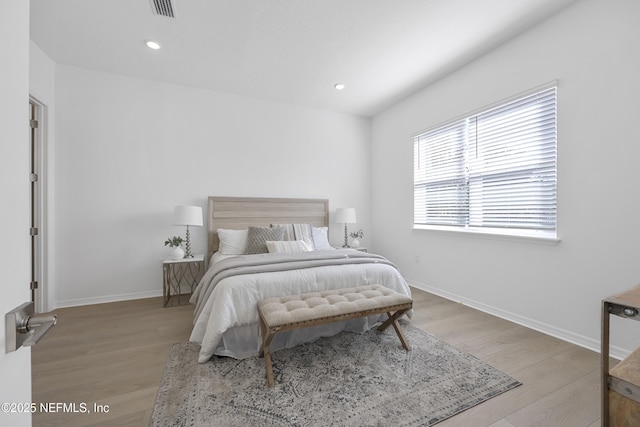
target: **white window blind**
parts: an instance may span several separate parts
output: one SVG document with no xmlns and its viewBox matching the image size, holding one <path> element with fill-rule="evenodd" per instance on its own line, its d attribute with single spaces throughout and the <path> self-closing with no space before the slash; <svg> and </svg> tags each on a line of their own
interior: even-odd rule
<svg viewBox="0 0 640 427">
<path fill-rule="evenodd" d="M 508 229 L 513 235 L 521 231 L 526 235 L 533 231 L 545 233 L 545 237 L 555 237 L 557 218 L 557 142 L 556 86 L 535 93 L 414 136 L 414 224 L 448 227 L 498 233 Z"/>
</svg>

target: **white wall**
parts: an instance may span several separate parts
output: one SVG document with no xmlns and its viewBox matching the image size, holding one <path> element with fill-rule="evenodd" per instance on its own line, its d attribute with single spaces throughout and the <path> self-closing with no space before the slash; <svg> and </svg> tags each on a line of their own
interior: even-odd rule
<svg viewBox="0 0 640 427">
<path fill-rule="evenodd" d="M 53 104 L 55 97 L 55 64 L 52 59 L 47 56 L 35 43 L 30 42 L 29 49 L 29 91 L 31 96 L 44 103 Z"/>
<path fill-rule="evenodd" d="M 0 70 L 0 185 L 2 204 L 0 211 L 0 230 L 5 243 L 0 248 L 0 268 L 2 272 L 0 307 L 0 398 L 4 408 L 0 412 L 0 426 L 31 426 L 31 415 L 27 412 L 12 413 L 5 410 L 4 402 L 19 404 L 31 401 L 31 348 L 22 348 L 10 353 L 5 353 L 5 314 L 30 299 L 29 283 L 30 277 L 29 199 L 28 175 L 29 171 L 28 85 L 29 63 L 29 3 L 21 0 L 3 1 L 0 16 L 0 49 L 4 66 Z M 20 408 L 16 406 L 8 410 Z"/>
<path fill-rule="evenodd" d="M 637 24 L 640 3 L 633 0 L 580 0 L 560 13 L 483 57 L 375 117 L 372 122 L 372 221 L 376 232 L 373 246 L 398 264 L 405 276 L 418 286 L 593 348 L 599 348 L 600 302 L 602 298 L 640 283 L 640 224 L 636 215 L 640 209 L 638 162 L 640 155 L 640 128 L 636 125 L 640 95 L 640 28 Z M 558 78 L 559 233 L 562 240 L 557 246 L 521 240 L 493 239 L 446 233 L 412 230 L 412 135 L 421 130 L 535 87 Z M 612 338 L 618 354 L 626 353 L 639 343 L 622 335 L 639 337 L 636 322 L 626 322 Z"/>
<path fill-rule="evenodd" d="M 293 197 L 329 198 L 332 214 L 337 207 L 352 206 L 358 208 L 360 226 L 366 229 L 369 220 L 370 188 L 370 120 L 266 101 L 86 70 L 57 64 L 55 74 L 56 131 L 54 201 L 55 306 L 62 306 L 161 295 L 161 260 L 169 251 L 162 244 L 169 235 L 184 234 L 184 228 L 171 226 L 173 206 L 183 204 L 201 205 L 206 213 L 206 199 L 208 195 L 231 196 Z M 206 228 L 192 228 L 192 246 L 197 254 L 206 251 Z M 341 242 L 340 227 L 333 227 L 332 238 L 336 244 Z"/>
</svg>

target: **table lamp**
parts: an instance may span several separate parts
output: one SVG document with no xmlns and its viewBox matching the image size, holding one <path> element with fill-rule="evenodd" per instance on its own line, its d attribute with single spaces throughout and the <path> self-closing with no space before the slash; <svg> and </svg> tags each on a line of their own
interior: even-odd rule
<svg viewBox="0 0 640 427">
<path fill-rule="evenodd" d="M 355 208 L 338 208 L 336 211 L 335 222 L 340 223 L 345 223 L 344 234 L 344 243 L 343 248 L 349 248 L 348 240 L 347 223 L 356 223 L 357 221 L 356 216 L 356 212 Z"/>
<path fill-rule="evenodd" d="M 189 226 L 202 226 L 203 224 L 202 208 L 199 206 L 176 206 L 174 210 L 174 225 L 183 225 L 187 227 L 186 232 L 185 254 L 185 258 L 194 258 L 193 254 L 191 253 L 190 234 Z"/>
</svg>

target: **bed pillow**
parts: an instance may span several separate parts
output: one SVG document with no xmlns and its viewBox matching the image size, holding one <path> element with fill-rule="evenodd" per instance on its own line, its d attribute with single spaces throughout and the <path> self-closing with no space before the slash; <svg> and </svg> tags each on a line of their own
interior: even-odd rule
<svg viewBox="0 0 640 427">
<path fill-rule="evenodd" d="M 237 255 L 244 254 L 246 249 L 247 244 L 248 230 L 220 229 L 218 229 L 217 232 L 220 242 L 218 251 L 225 255 Z"/>
<path fill-rule="evenodd" d="M 269 253 L 290 253 L 305 252 L 313 250 L 305 241 L 301 240 L 286 240 L 282 241 L 266 241 L 266 245 Z"/>
<path fill-rule="evenodd" d="M 268 249 L 266 245 L 266 241 L 279 241 L 283 240 L 284 232 L 284 227 L 249 227 L 248 229 L 247 243 L 246 247 L 245 254 L 252 254 L 267 253 Z"/>
<path fill-rule="evenodd" d="M 284 236 L 283 240 L 290 241 L 301 240 L 305 242 L 312 250 L 314 248 L 312 232 L 312 228 L 311 224 L 271 224 L 272 227 L 284 227 Z"/>
<path fill-rule="evenodd" d="M 322 250 L 333 249 L 328 240 L 328 227 L 312 227 L 312 235 L 314 247 L 315 250 Z"/>
</svg>

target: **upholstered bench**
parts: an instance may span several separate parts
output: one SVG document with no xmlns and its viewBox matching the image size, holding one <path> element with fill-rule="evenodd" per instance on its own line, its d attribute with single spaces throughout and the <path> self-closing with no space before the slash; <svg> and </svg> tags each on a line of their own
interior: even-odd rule
<svg viewBox="0 0 640 427">
<path fill-rule="evenodd" d="M 378 327 L 378 331 L 384 331 L 389 325 L 393 326 L 404 348 L 409 352 L 411 348 L 397 321 L 404 314 L 413 307 L 411 298 L 380 285 L 369 285 L 357 287 L 332 290 L 289 296 L 270 298 L 260 301 L 258 307 L 262 337 L 262 345 L 260 354 L 265 356 L 266 374 L 269 387 L 273 387 L 274 381 L 270 351 L 269 347 L 275 333 L 288 330 L 307 327 L 384 313 L 388 314 L 388 319 Z"/>
</svg>

